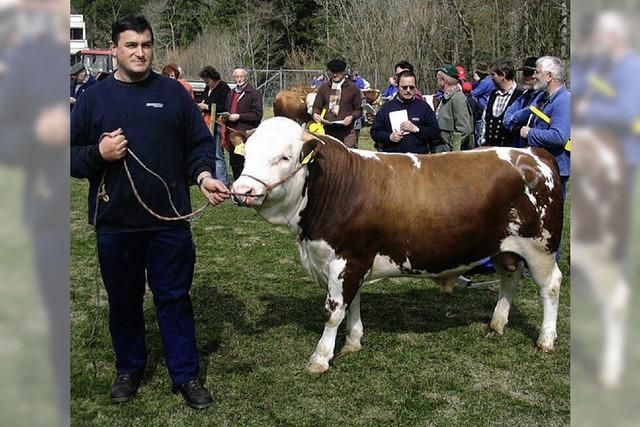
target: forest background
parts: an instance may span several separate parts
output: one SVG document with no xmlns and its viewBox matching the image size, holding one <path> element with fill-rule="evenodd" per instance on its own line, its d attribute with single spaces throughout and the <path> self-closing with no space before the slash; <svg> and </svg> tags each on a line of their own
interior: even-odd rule
<svg viewBox="0 0 640 427">
<path fill-rule="evenodd" d="M 181 64 L 187 77 L 194 78 L 205 65 L 212 65 L 224 74 L 239 64 L 251 69 L 324 69 L 326 62 L 333 57 L 344 57 L 352 70 L 357 70 L 370 81 L 376 70 L 382 75 L 378 84 L 384 88 L 395 63 L 404 58 L 415 65 L 422 89 L 433 89 L 434 81 L 432 69 L 448 62 L 462 65 L 468 70 L 485 69 L 492 60 L 499 58 L 512 59 L 518 66 L 526 56 L 554 55 L 568 61 L 570 56 L 570 7 L 568 1 L 558 0 L 481 1 L 477 0 L 143 0 L 71 0 L 72 13 L 82 13 L 87 23 L 88 42 L 91 47 L 103 48 L 109 45 L 111 23 L 118 17 L 130 13 L 146 15 L 154 27 L 155 38 L 156 66 L 171 62 Z"/>
</svg>

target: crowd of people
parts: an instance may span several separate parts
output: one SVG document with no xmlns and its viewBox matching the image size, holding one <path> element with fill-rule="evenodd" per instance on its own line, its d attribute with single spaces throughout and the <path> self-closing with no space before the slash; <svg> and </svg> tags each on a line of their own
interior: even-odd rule
<svg viewBox="0 0 640 427">
<path fill-rule="evenodd" d="M 154 35 L 150 23 L 142 16 L 127 16 L 114 23 L 111 35 L 119 68 L 98 84 L 81 63 L 71 68 L 71 175 L 89 180 L 89 221 L 96 227 L 99 262 L 109 301 L 109 326 L 116 358 L 116 378 L 110 393 L 114 404 L 131 400 L 140 385 L 147 360 L 142 302 L 146 282 L 153 293 L 168 371 L 173 383 L 173 391 L 182 393 L 187 404 L 197 409 L 209 406 L 213 399 L 200 379 L 193 310 L 189 295 L 195 260 L 195 250 L 187 221 L 162 221 L 143 208 L 131 188 L 127 173 L 139 184 L 141 196 L 165 216 L 184 215 L 191 211 L 189 186 L 196 183 L 205 198 L 214 206 L 229 198 L 225 150 L 228 154 L 234 180 L 242 173 L 245 157 L 230 144 L 230 134 L 256 128 L 263 117 L 262 93 L 247 82 L 248 71 L 240 66 L 232 71 L 235 87 L 230 88 L 215 68 L 207 65 L 198 74 L 206 86 L 201 103 L 195 103 L 193 90 L 177 64 L 166 64 L 160 75 L 152 71 Z M 527 58 L 518 70 L 510 60 L 496 59 L 483 76 L 476 70 L 473 83 L 467 81 L 464 68 L 448 63 L 432 70 L 438 92 L 425 102 L 413 65 L 404 60 L 397 63 L 382 98 L 385 102 L 375 116 L 370 132 L 377 150 L 384 152 L 428 154 L 472 149 L 479 146 L 542 147 L 555 155 L 564 184 L 569 177 L 569 155 L 565 148 L 570 131 L 570 95 L 565 86 L 565 66 L 558 57 Z M 357 125 L 363 115 L 363 91 L 371 86 L 357 71 L 347 76 L 347 63 L 338 57 L 327 63 L 328 78 L 321 74 L 313 78 L 317 93 L 313 107 L 313 120 L 323 123 L 325 132 L 352 148 L 357 148 Z M 170 182 L 173 201 L 169 209 L 164 192 L 156 191 L 155 177 L 131 163 L 125 173 L 127 152 L 134 152 L 154 171 Z M 516 72 L 521 71 L 521 84 L 516 83 Z"/>
</svg>

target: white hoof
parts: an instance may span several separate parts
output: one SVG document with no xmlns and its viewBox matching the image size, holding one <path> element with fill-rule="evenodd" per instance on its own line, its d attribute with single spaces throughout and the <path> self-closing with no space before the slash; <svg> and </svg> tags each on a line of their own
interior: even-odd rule
<svg viewBox="0 0 640 427">
<path fill-rule="evenodd" d="M 554 350 L 554 338 L 544 337 L 541 335 L 538 339 L 536 344 L 539 349 L 544 352 L 550 352 Z"/>
<path fill-rule="evenodd" d="M 360 344 L 349 343 L 345 343 L 340 352 L 340 355 L 351 353 L 354 353 L 359 351 L 362 349 L 362 345 Z"/>
<path fill-rule="evenodd" d="M 328 363 L 324 364 L 312 361 L 311 361 L 307 364 L 306 368 L 307 372 L 314 374 L 317 374 L 322 373 L 328 370 L 329 369 L 329 365 Z"/>
<path fill-rule="evenodd" d="M 505 320 L 499 319 L 495 319 L 494 317 L 490 323 L 489 328 L 496 333 L 501 336 L 504 334 L 504 328 L 507 323 Z"/>
</svg>

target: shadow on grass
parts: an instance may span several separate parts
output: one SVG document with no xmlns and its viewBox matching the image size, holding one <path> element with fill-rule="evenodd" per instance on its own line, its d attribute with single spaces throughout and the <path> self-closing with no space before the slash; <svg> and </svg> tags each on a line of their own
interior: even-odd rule
<svg viewBox="0 0 640 427">
<path fill-rule="evenodd" d="M 408 333 L 429 333 L 479 323 L 489 323 L 496 303 L 497 294 L 473 290 L 456 290 L 452 296 L 442 295 L 436 287 L 428 287 L 423 289 L 413 289 L 403 292 L 379 293 L 363 293 L 361 301 L 361 314 L 365 331 Z M 269 329 L 295 323 L 310 332 L 321 332 L 324 322 L 322 317 L 324 298 L 314 297 L 297 298 L 274 295 L 265 295 L 260 298 L 268 303 L 254 333 L 260 333 Z M 538 334 L 538 327 L 514 305 L 511 309 L 509 327 L 520 331 L 534 341 Z"/>
</svg>

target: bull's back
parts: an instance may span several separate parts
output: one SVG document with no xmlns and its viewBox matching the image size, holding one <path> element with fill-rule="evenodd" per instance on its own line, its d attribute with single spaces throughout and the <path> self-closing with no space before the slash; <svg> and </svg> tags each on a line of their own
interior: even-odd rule
<svg viewBox="0 0 640 427">
<path fill-rule="evenodd" d="M 479 150 L 472 152 L 417 156 L 395 155 L 379 155 L 357 159 L 361 164 L 356 167 L 349 165 L 352 172 L 349 177 L 354 186 L 339 198 L 348 197 L 351 207 L 340 214 L 338 231 L 333 237 L 338 247 L 350 248 L 356 246 L 370 255 L 384 254 L 399 262 L 409 258 L 412 267 L 432 271 L 442 271 L 461 263 L 471 263 L 498 252 L 502 240 L 517 229 L 518 234 L 527 237 L 535 237 L 541 233 L 540 208 L 552 197 L 557 197 L 557 193 L 547 187 L 543 178 L 536 178 L 540 161 L 524 150 L 514 151 L 509 158 L 503 149 L 500 156 L 495 150 Z M 545 212 L 557 216 L 557 212 L 545 206 Z"/>
</svg>

